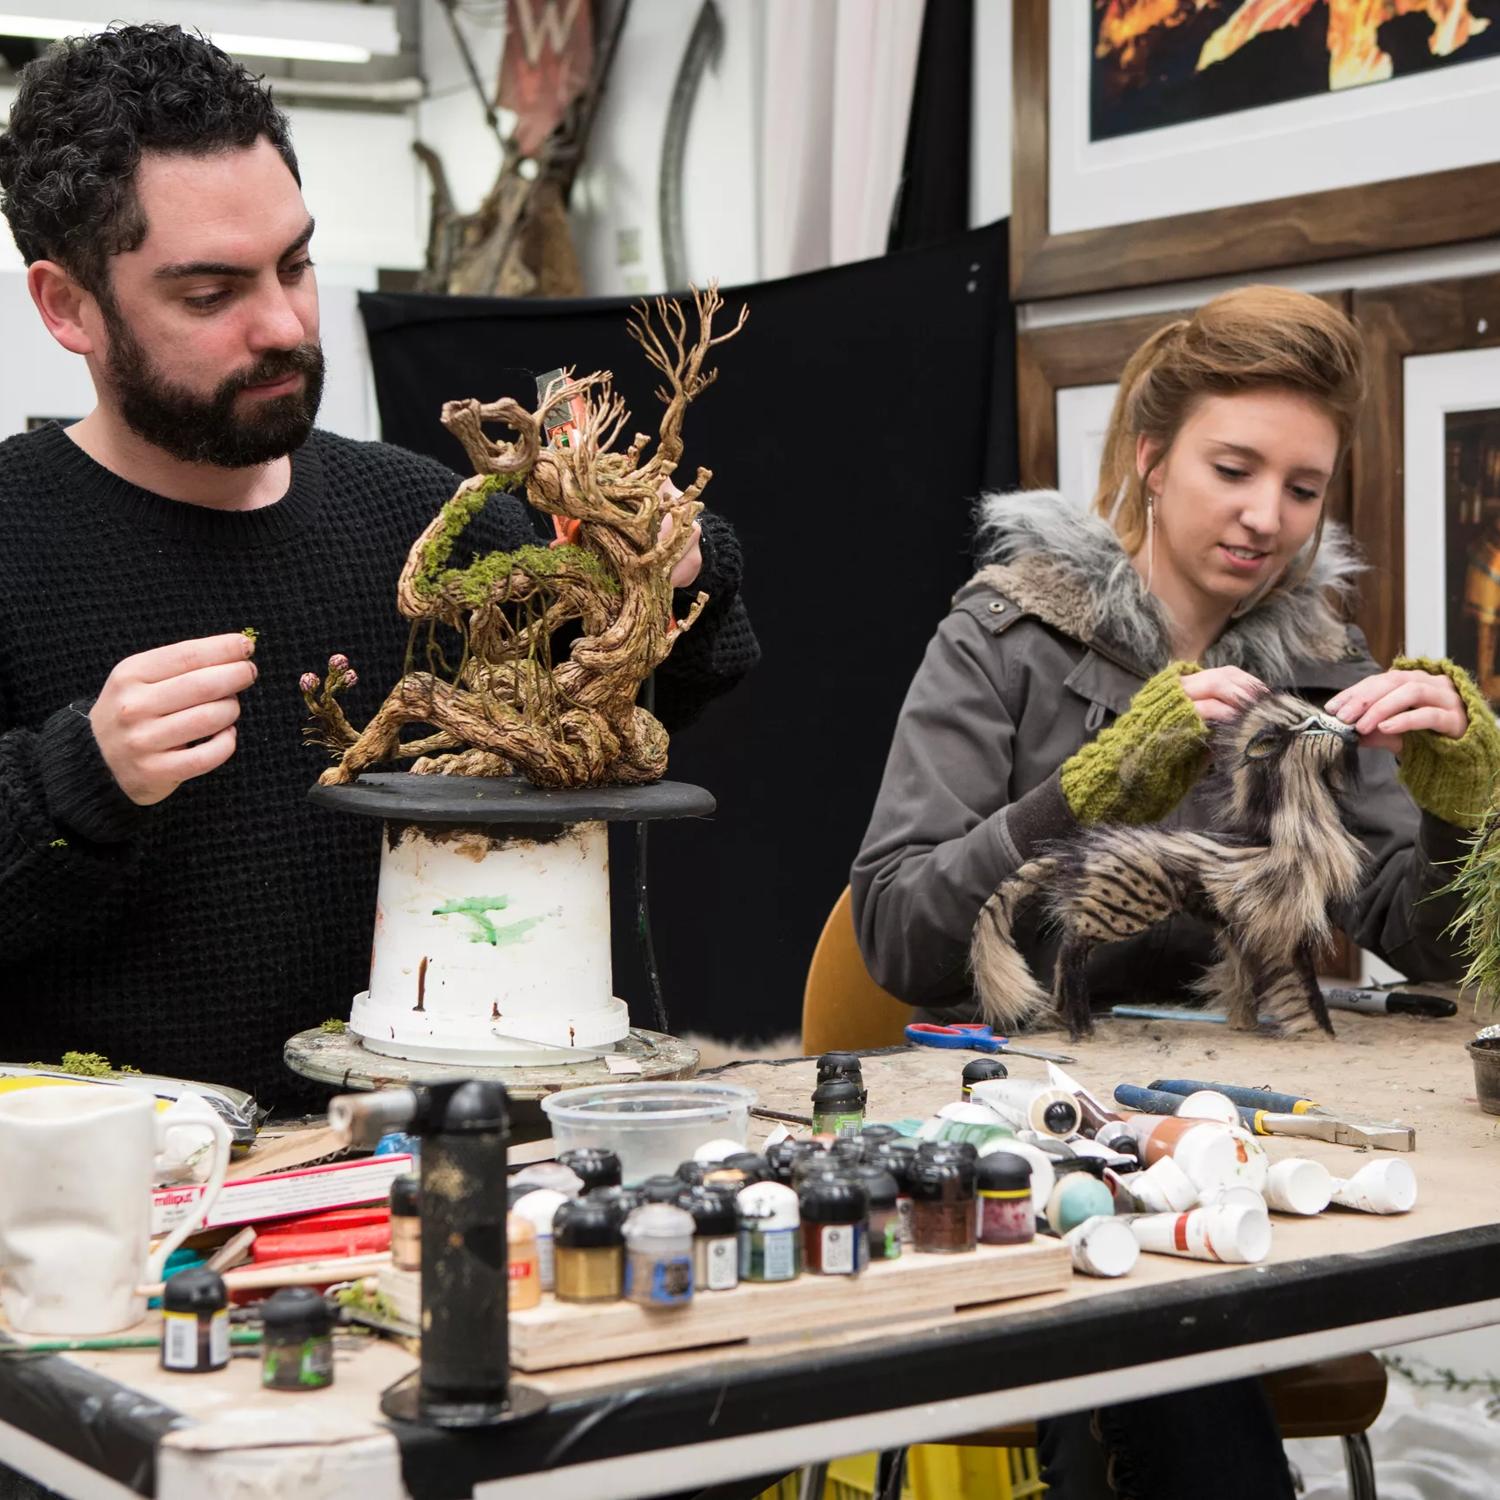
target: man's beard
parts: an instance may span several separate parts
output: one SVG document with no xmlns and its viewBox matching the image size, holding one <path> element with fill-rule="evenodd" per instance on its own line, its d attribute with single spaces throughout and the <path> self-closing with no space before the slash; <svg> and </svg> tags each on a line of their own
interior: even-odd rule
<svg viewBox="0 0 1500 1500">
<path fill-rule="evenodd" d="M 166 379 L 116 309 L 105 313 L 110 341 L 105 367 L 122 417 L 136 435 L 181 461 L 231 469 L 262 465 L 285 456 L 303 444 L 311 432 L 320 402 L 324 379 L 324 359 L 317 343 L 267 353 L 251 368 L 222 382 L 210 397 L 199 397 Z M 250 386 L 266 384 L 295 373 L 304 376 L 302 388 L 280 397 L 258 399 L 244 412 L 236 410 L 236 397 Z"/>
</svg>

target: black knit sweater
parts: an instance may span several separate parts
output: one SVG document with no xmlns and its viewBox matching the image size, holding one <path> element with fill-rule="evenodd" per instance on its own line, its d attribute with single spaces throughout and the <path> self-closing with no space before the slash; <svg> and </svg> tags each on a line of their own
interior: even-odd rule
<svg viewBox="0 0 1500 1500">
<path fill-rule="evenodd" d="M 0 443 L 0 1061 L 55 1061 L 68 1048 L 101 1052 L 118 1064 L 248 1088 L 266 1105 L 293 1105 L 303 1091 L 280 1060 L 288 1036 L 348 1011 L 352 996 L 367 984 L 378 855 L 379 823 L 311 807 L 306 794 L 328 757 L 300 739 L 307 718 L 297 679 L 342 651 L 360 676 L 344 699 L 351 722 L 362 726 L 400 675 L 408 632 L 394 607 L 394 582 L 411 543 L 459 481 L 444 466 L 388 445 L 357 443 L 319 432 L 293 456 L 291 488 L 275 505 L 228 513 L 162 498 L 121 481 L 53 426 Z M 160 645 L 255 627 L 259 681 L 242 695 L 237 750 L 227 763 L 146 809 L 121 794 L 98 752 L 86 711 L 118 660 Z M 703 587 L 713 600 L 658 673 L 657 711 L 672 728 L 753 666 L 759 652 L 739 595 L 739 546 L 723 519 L 705 514 Z M 538 538 L 527 510 L 509 496 L 495 495 L 466 538 L 479 548 L 512 548 Z"/>
</svg>

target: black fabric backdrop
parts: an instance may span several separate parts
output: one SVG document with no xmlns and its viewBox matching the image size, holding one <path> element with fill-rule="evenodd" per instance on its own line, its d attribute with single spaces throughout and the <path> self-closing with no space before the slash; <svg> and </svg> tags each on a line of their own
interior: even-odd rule
<svg viewBox="0 0 1500 1500">
<path fill-rule="evenodd" d="M 738 338 L 718 349 L 721 378 L 688 412 L 680 484 L 701 464 L 715 471 L 704 500 L 734 524 L 746 551 L 744 594 L 764 652 L 760 668 L 673 740 L 670 776 L 709 787 L 720 804 L 715 820 L 653 825 L 650 837 L 651 919 L 672 1029 L 762 1039 L 798 1028 L 806 967 L 820 928 L 846 880 L 878 786 L 892 725 L 928 638 L 969 569 L 970 503 L 981 488 L 1012 485 L 1015 477 L 1014 322 L 1010 302 L 1004 221 L 929 248 L 725 293 L 730 317 L 748 299 L 751 319 Z M 377 293 L 362 295 L 384 438 L 464 470 L 463 452 L 437 421 L 444 399 L 512 395 L 531 405 L 535 373 L 564 365 L 612 370 L 635 415 L 630 430 L 655 431 L 658 411 L 650 369 L 624 331 L 628 304 L 618 300 L 534 301 Z M 651 1024 L 650 1002 L 630 919 L 635 860 L 630 836 L 612 839 L 616 986 L 638 1024 Z"/>
</svg>

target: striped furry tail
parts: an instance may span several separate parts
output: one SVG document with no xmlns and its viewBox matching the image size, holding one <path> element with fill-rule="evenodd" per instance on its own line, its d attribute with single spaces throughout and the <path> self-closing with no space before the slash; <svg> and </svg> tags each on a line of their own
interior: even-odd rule
<svg viewBox="0 0 1500 1500">
<path fill-rule="evenodd" d="M 979 913 L 971 940 L 970 965 L 984 1020 L 999 1030 L 1009 1030 L 1051 1009 L 1051 998 L 1034 977 L 1013 941 L 1012 928 L 1017 912 L 1041 892 L 1058 868 L 1059 861 L 1050 857 L 1030 860 L 996 890 Z"/>
</svg>

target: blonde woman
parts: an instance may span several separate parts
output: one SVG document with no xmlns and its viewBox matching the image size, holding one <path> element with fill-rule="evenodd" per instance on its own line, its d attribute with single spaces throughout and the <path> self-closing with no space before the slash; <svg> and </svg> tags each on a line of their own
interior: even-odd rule
<svg viewBox="0 0 1500 1500">
<path fill-rule="evenodd" d="M 1151 337 L 1128 364 L 1115 403 L 1092 515 L 1047 492 L 986 496 L 978 507 L 980 567 L 940 626 L 907 695 L 869 828 L 851 872 L 855 921 L 867 966 L 885 987 L 938 1020 L 976 1017 L 966 962 L 975 917 L 996 887 L 1048 842 L 1100 821 L 1207 827 L 1211 812 L 1200 783 L 1210 729 L 1269 687 L 1292 690 L 1358 728 L 1363 786 L 1347 820 L 1372 857 L 1362 893 L 1340 919 L 1352 938 L 1413 978 L 1453 978 L 1461 969 L 1447 927 L 1455 912 L 1444 869 L 1489 805 L 1500 764 L 1500 730 L 1471 680 L 1451 662 L 1399 658 L 1384 669 L 1343 616 L 1359 569 L 1347 537 L 1325 518 L 1327 493 L 1351 440 L 1363 393 L 1363 348 L 1351 322 L 1318 299 L 1274 287 L 1249 287 L 1221 296 Z M 1191 1427 L 1215 1437 L 1212 1456 L 1185 1445 L 1181 1396 L 1048 1426 L 1043 1450 L 1058 1497 L 1194 1493 L 1190 1463 L 1210 1461 L 1217 1500 L 1291 1495 L 1274 1428 L 1257 1385 L 1248 1381 L 1193 1395 L 1214 1408 Z M 1136 938 L 1095 950 L 1089 972 L 1093 999 L 1150 998 L 1191 985 L 1213 956 L 1210 929 L 1186 914 Z M 1014 937 L 1031 970 L 1045 983 L 1053 968 L 1055 938 L 1022 919 Z M 1095 1489 L 1108 1461 L 1126 1487 Z"/>
</svg>

